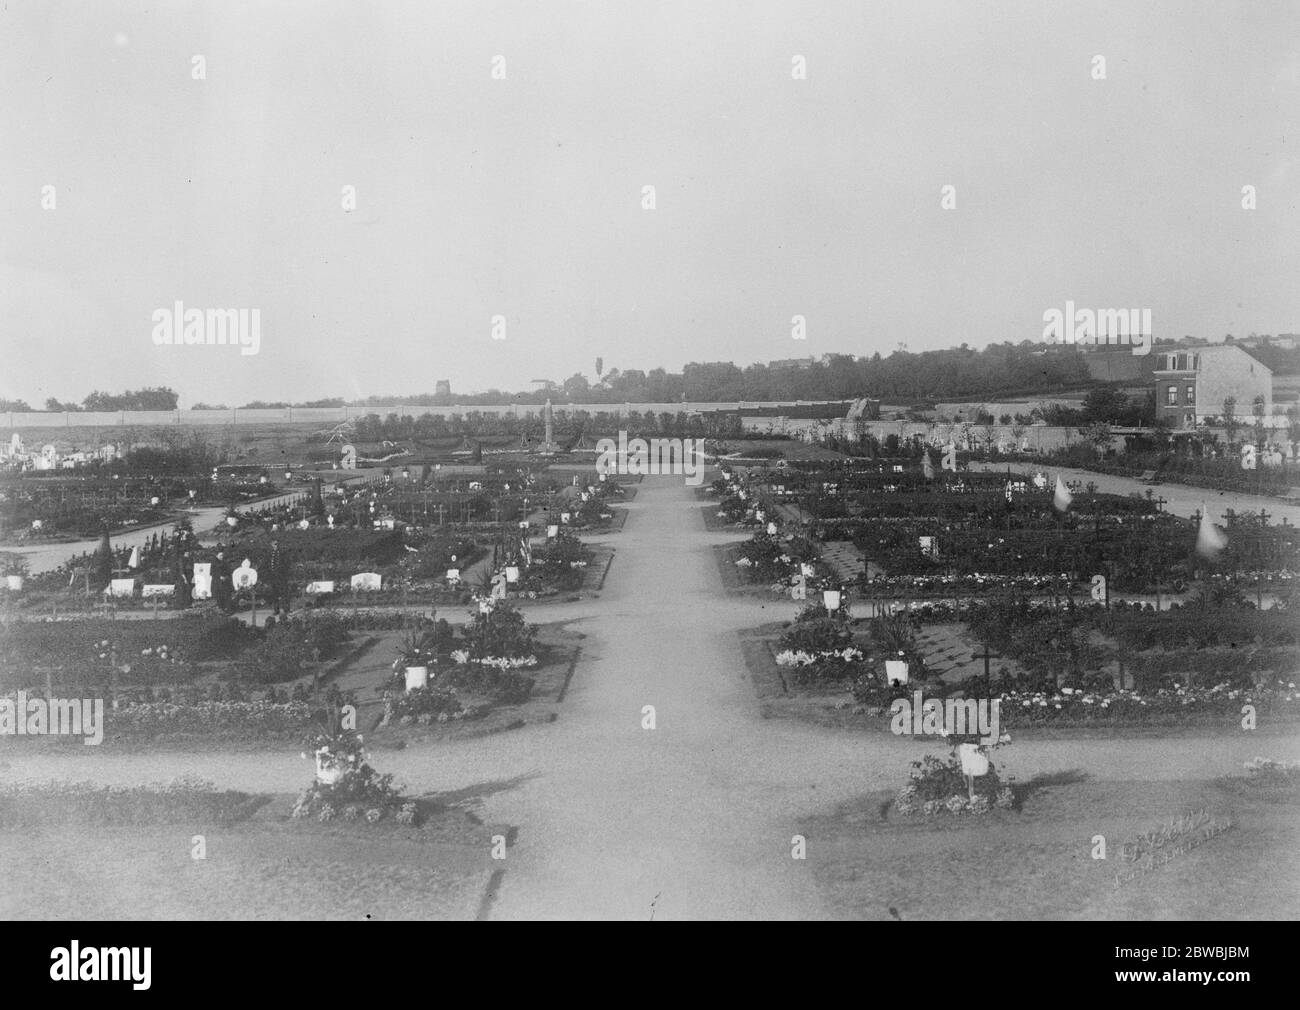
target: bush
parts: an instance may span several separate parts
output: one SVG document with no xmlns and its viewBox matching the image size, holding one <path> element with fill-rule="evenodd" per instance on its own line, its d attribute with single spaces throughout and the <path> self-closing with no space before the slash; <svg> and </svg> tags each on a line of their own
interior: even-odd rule
<svg viewBox="0 0 1300 1010">
<path fill-rule="evenodd" d="M 422 717 L 434 718 L 459 716 L 464 710 L 453 689 L 427 686 L 399 693 L 395 692 L 384 692 L 384 715 L 380 725 L 387 725 L 407 719 L 418 720 Z"/>
<path fill-rule="evenodd" d="M 298 797 L 292 812 L 294 819 L 315 816 L 322 821 L 331 820 L 338 809 L 353 805 L 366 808 L 366 819 L 370 824 L 380 820 L 386 812 L 395 812 L 407 802 L 398 789 L 393 786 L 393 774 L 379 774 L 367 761 L 361 737 L 353 732 L 330 733 L 316 732 L 308 736 L 304 742 L 306 753 L 314 757 L 323 749 L 332 765 L 344 769 L 337 783 L 323 783 L 317 780 Z"/>
<path fill-rule="evenodd" d="M 522 613 L 513 605 L 505 601 L 496 601 L 485 614 L 478 606 L 470 611 L 472 619 L 463 630 L 465 646 L 471 657 L 477 659 L 489 657 L 513 659 L 533 655 L 536 626 L 527 624 Z"/>
<path fill-rule="evenodd" d="M 226 825 L 245 819 L 263 802 L 262 798 L 235 791 L 217 791 L 213 783 L 182 776 L 167 783 L 135 786 L 105 786 L 87 782 L 24 782 L 0 784 L 0 824 L 7 828 L 71 824 L 119 825 L 208 823 Z"/>
<path fill-rule="evenodd" d="M 946 761 L 932 755 L 911 763 L 912 771 L 908 782 L 895 801 L 895 808 L 902 814 L 922 813 L 930 815 L 946 811 L 955 815 L 962 812 L 985 813 L 995 806 L 1008 808 L 1014 805 L 1014 795 L 1009 785 L 1002 783 L 991 760 L 986 775 L 974 777 L 975 802 L 970 801 L 967 780 L 955 747 L 951 754 Z"/>
</svg>

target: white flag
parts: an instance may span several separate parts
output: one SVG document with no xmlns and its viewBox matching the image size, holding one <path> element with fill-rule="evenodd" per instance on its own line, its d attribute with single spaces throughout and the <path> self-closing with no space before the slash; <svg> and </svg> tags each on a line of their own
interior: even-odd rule
<svg viewBox="0 0 1300 1010">
<path fill-rule="evenodd" d="M 139 565 L 139 551 L 138 547 L 133 547 L 127 564 L 129 569 L 136 569 Z"/>
<path fill-rule="evenodd" d="M 1072 502 L 1072 495 L 1058 474 L 1056 482 L 1053 504 L 1056 509 L 1063 512 L 1067 510 Z"/>
<path fill-rule="evenodd" d="M 1221 550 L 1226 547 L 1227 541 L 1210 518 L 1208 511 L 1202 503 L 1200 522 L 1196 544 L 1196 552 L 1204 557 L 1214 559 Z"/>
</svg>

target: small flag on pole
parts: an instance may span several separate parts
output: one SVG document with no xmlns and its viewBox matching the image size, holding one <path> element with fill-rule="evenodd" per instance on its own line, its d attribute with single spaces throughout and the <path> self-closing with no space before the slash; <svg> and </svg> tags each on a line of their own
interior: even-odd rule
<svg viewBox="0 0 1300 1010">
<path fill-rule="evenodd" d="M 1073 499 L 1072 495 L 1058 474 L 1056 482 L 1053 504 L 1056 509 L 1063 512 L 1069 509 Z"/>
<path fill-rule="evenodd" d="M 1212 559 L 1216 557 L 1218 553 L 1226 547 L 1227 541 L 1210 518 L 1208 511 L 1202 503 L 1201 516 L 1195 549 L 1198 554 L 1204 557 Z"/>
</svg>

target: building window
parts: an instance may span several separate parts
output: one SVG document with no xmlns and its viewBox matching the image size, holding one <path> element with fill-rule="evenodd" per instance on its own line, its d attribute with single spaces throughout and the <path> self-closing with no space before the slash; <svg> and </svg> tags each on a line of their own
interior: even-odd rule
<svg viewBox="0 0 1300 1010">
<path fill-rule="evenodd" d="M 1190 384 L 1185 387 L 1185 404 L 1195 404 L 1195 386 Z"/>
<path fill-rule="evenodd" d="M 1173 406 L 1177 405 L 1177 389 L 1176 385 L 1171 385 L 1167 386 L 1166 401 L 1167 406 Z"/>
</svg>

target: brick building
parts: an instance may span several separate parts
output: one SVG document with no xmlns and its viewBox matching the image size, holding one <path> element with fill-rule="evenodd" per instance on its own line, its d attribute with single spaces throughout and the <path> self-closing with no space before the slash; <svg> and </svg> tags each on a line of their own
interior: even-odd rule
<svg viewBox="0 0 1300 1010">
<path fill-rule="evenodd" d="M 1272 413 L 1272 370 L 1239 346 L 1226 344 L 1157 352 L 1154 374 L 1157 418 L 1168 420 L 1176 428 L 1190 428 L 1210 417 L 1223 417 L 1225 399 L 1234 398 L 1236 417 L 1249 421 L 1253 418 L 1255 398 L 1263 397 L 1263 412 L 1266 417 Z"/>
</svg>

